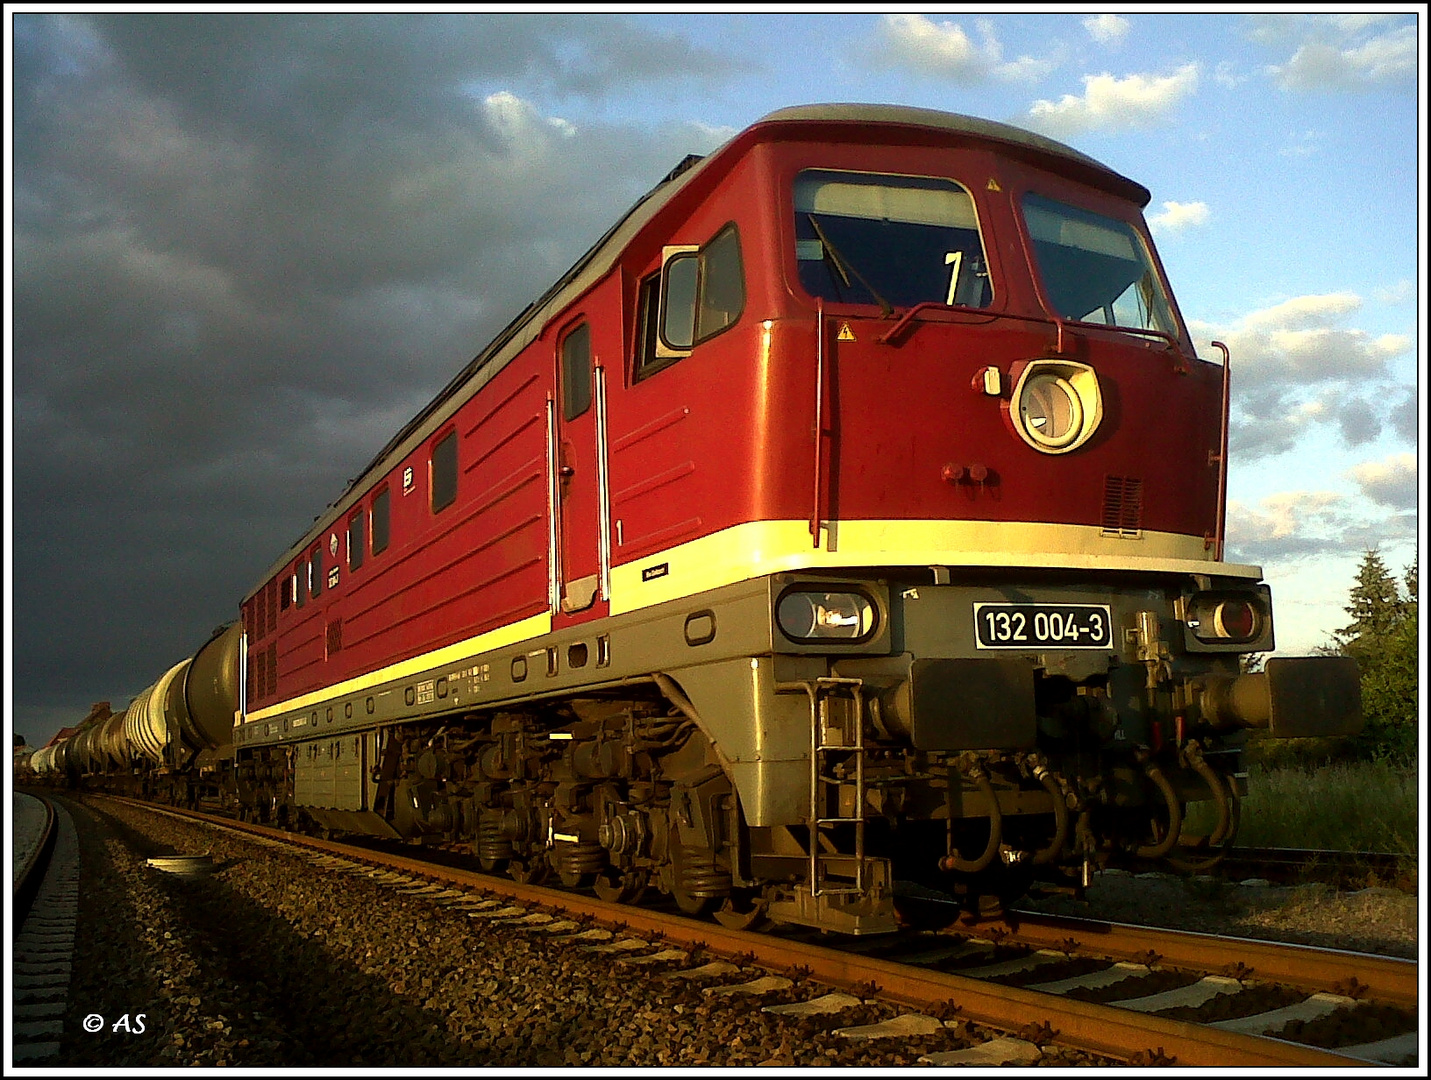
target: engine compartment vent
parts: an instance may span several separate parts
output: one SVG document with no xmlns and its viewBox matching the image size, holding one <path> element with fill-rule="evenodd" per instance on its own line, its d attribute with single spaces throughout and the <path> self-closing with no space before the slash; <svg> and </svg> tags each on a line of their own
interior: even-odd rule
<svg viewBox="0 0 1431 1080">
<path fill-rule="evenodd" d="M 1125 538 L 1138 538 L 1142 536 L 1143 484 L 1142 479 L 1107 475 L 1105 479 L 1102 513 L 1102 535 Z"/>
</svg>

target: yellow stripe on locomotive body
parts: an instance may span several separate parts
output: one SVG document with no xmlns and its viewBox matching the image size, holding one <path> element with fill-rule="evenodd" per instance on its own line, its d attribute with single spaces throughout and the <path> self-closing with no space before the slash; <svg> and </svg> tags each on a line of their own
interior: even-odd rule
<svg viewBox="0 0 1431 1080">
<path fill-rule="evenodd" d="M 1150 532 L 1135 540 L 1107 536 L 1097 526 L 972 520 L 866 521 L 822 522 L 822 546 L 814 549 L 807 521 L 748 522 L 612 569 L 611 614 L 616 615 L 759 576 L 799 570 L 942 566 L 1057 569 L 1215 575 L 1257 581 L 1263 576 L 1260 567 L 1214 561 L 1202 537 Z"/>
<path fill-rule="evenodd" d="M 807 521 L 748 522 L 612 568 L 610 616 L 617 616 L 669 602 L 700 597 L 725 586 L 779 573 L 828 570 L 875 571 L 898 568 L 1026 568 L 1180 575 L 1198 574 L 1260 582 L 1262 568 L 1214 561 L 1202 538 L 1151 532 L 1133 540 L 1105 535 L 1099 527 L 1041 523 L 972 521 L 893 521 L 829 521 L 821 524 L 822 547 L 814 549 Z M 351 697 L 383 684 L 406 679 L 509 646 L 535 644 L 552 631 L 552 616 L 544 613 L 246 714 L 246 722 L 257 722 Z"/>
<path fill-rule="evenodd" d="M 551 614 L 541 614 L 405 660 L 287 701 L 280 702 L 246 714 L 245 721 L 255 722 L 358 694 L 381 684 L 414 676 L 430 669 L 455 663 L 475 655 L 537 638 L 551 631 Z"/>
</svg>

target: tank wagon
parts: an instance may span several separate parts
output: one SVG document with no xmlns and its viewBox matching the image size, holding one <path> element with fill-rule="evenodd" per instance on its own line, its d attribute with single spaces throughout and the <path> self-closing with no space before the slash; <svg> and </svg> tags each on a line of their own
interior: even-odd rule
<svg viewBox="0 0 1431 1080">
<path fill-rule="evenodd" d="M 238 720 L 241 625 L 238 621 L 218 628 L 193 657 L 183 660 L 134 697 L 124 711 L 113 713 L 108 702 L 95 703 L 70 737 L 40 751 L 31 764 L 36 774 L 65 777 L 70 783 L 103 787 L 134 796 L 192 805 L 201 801 L 233 811 L 238 808 L 234 797 L 232 733 Z"/>
<path fill-rule="evenodd" d="M 1343 658 L 1276 658 L 1251 675 L 1242 661 L 1275 648 L 1271 596 L 1258 568 L 1224 562 L 1229 358 L 1197 355 L 1142 217 L 1149 191 L 1072 148 L 1000 123 L 906 107 L 822 104 L 773 112 L 704 159 L 687 158 L 449 383 L 243 598 L 213 728 L 170 712 L 180 665 L 132 702 L 122 726 L 129 759 L 181 775 L 209 756 L 221 795 L 251 819 L 467 847 L 484 868 L 633 899 L 651 887 L 736 926 L 764 917 L 860 935 L 894 928 L 895 881 L 927 882 L 975 898 L 1019 895 L 1037 874 L 1081 880 L 1112 861 L 1213 858 L 1235 835 L 1246 729 L 1287 737 L 1348 734 L 1361 724 L 1356 664 Z M 1187 805 L 1212 803 L 1210 833 L 1185 835 Z"/>
</svg>

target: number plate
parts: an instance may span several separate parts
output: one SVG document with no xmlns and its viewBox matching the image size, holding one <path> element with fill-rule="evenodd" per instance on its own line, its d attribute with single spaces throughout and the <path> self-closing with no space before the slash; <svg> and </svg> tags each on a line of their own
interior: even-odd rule
<svg viewBox="0 0 1431 1080">
<path fill-rule="evenodd" d="M 982 649 L 1111 649 L 1113 644 L 1109 605 L 1075 604 L 1040 604 L 974 603 L 975 646 Z"/>
</svg>

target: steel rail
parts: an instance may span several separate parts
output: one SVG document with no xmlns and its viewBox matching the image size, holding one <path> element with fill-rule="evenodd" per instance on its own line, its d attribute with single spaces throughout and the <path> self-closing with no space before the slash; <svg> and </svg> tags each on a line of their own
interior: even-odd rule
<svg viewBox="0 0 1431 1080">
<path fill-rule="evenodd" d="M 1226 878 L 1230 873 L 1253 874 L 1281 881 L 1294 877 L 1303 877 L 1307 880 L 1332 883 L 1379 880 L 1403 892 L 1415 892 L 1416 856 L 1381 852 L 1356 852 L 1284 848 L 1231 847 L 1222 858 L 1217 870 Z"/>
<path fill-rule="evenodd" d="M 1267 981 L 1283 982 L 1301 988 L 1342 993 L 1359 984 L 1369 999 L 1415 1009 L 1418 1001 L 1418 963 L 1412 960 L 1292 944 L 1260 941 L 1062 916 L 1027 915 L 1011 912 L 1009 918 L 998 923 L 980 924 L 979 933 L 987 934 L 991 925 L 1008 933 L 1005 941 L 1034 948 L 1065 948 L 1071 938 L 1079 951 L 1118 961 L 1139 961 L 1152 951 L 1168 966 L 1216 974 L 1240 964 L 1245 973 Z"/>
<path fill-rule="evenodd" d="M 32 792 L 18 792 L 36 800 L 44 806 L 46 818 L 39 841 L 16 873 L 12 886 L 13 922 L 13 932 L 18 933 L 23 925 L 47 872 L 58 834 L 58 820 L 56 810 L 50 799 Z"/>
<path fill-rule="evenodd" d="M 885 1000 L 918 1009 L 937 1010 L 956 1004 L 960 1020 L 1015 1032 L 1040 1019 L 1050 1025 L 1056 1044 L 1126 1061 L 1144 1053 L 1185 1067 L 1365 1067 L 1365 1062 L 1330 1051 L 1260 1036 L 1247 1035 L 910 966 L 765 934 L 736 930 L 649 910 L 524 884 L 460 868 L 309 837 L 195 811 L 184 811 L 123 799 L 129 805 L 215 825 L 331 855 L 362 860 L 445 884 L 464 886 L 574 916 L 592 918 L 634 933 L 654 935 L 668 942 L 780 970 L 796 969 L 817 982 L 867 993 L 871 984 Z"/>
</svg>

